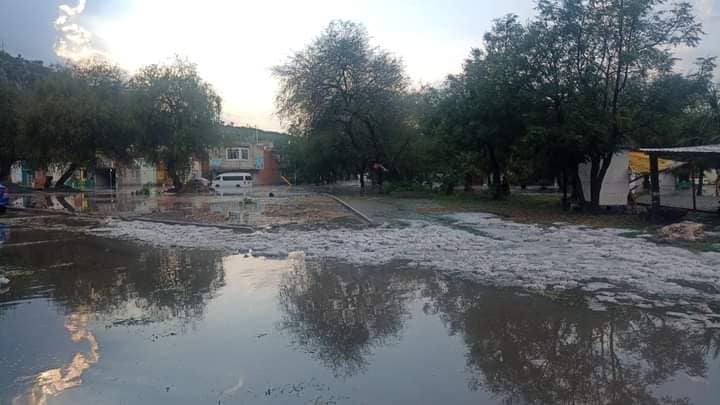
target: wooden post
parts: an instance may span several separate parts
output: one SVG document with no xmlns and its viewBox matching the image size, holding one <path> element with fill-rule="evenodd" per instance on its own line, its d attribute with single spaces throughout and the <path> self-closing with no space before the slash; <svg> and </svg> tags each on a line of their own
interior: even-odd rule
<svg viewBox="0 0 720 405">
<path fill-rule="evenodd" d="M 691 165 L 690 179 L 691 183 L 692 201 L 692 208 L 695 212 L 697 209 L 696 193 L 695 178 L 695 167 Z"/>
<path fill-rule="evenodd" d="M 568 190 L 568 177 L 567 168 L 563 168 L 562 173 L 562 193 L 563 191 L 562 204 L 563 210 L 567 211 L 569 209 Z"/>
<path fill-rule="evenodd" d="M 659 167 L 658 156 L 653 153 L 649 153 L 650 167 L 651 193 L 651 213 L 652 219 L 657 219 L 661 203 L 660 196 L 659 173 Z"/>
</svg>

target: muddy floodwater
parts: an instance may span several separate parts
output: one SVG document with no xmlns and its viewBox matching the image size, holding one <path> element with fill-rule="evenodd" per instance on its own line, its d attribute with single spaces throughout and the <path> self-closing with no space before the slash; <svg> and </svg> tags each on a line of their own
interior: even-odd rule
<svg viewBox="0 0 720 405">
<path fill-rule="evenodd" d="M 369 266 L 306 257 L 301 251 L 270 259 L 187 248 L 162 248 L 78 233 L 5 226 L 0 251 L 0 263 L 11 284 L 0 293 L 0 404 L 253 404 L 680 404 L 716 404 L 720 402 L 720 334 L 717 330 L 678 324 L 663 313 L 622 306 L 592 312 L 582 297 L 558 301 L 509 289 L 491 289 L 460 275 L 410 267 L 401 262 Z"/>
</svg>

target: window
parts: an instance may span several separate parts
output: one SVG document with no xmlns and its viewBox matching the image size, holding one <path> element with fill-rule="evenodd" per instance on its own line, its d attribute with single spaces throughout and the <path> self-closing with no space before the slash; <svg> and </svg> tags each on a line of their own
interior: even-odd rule
<svg viewBox="0 0 720 405">
<path fill-rule="evenodd" d="M 243 181 L 243 176 L 225 176 L 224 175 L 223 180 L 228 181 Z"/>
<path fill-rule="evenodd" d="M 252 181 L 252 176 L 245 176 L 245 180 L 248 181 Z"/>
<path fill-rule="evenodd" d="M 249 148 L 226 148 L 226 160 L 249 160 Z"/>
</svg>

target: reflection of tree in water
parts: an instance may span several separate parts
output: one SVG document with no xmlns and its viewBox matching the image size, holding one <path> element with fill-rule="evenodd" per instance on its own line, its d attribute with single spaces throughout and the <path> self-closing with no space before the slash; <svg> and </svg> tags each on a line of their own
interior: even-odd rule
<svg viewBox="0 0 720 405">
<path fill-rule="evenodd" d="M 141 322 L 153 322 L 177 319 L 186 322 L 202 316 L 207 301 L 217 289 L 224 284 L 224 274 L 221 254 L 216 252 L 204 252 L 191 250 L 153 249 L 141 248 L 134 244 L 93 238 L 77 243 L 61 243 L 51 249 L 23 249 L 3 251 L 3 259 L 15 268 L 24 269 L 35 269 L 32 274 L 13 278 L 13 288 L 2 300 L 15 300 L 37 295 L 48 295 L 66 308 L 69 313 L 77 311 L 96 313 L 101 316 L 124 319 L 132 318 Z"/>
<path fill-rule="evenodd" d="M 66 241 L 42 245 L 41 249 L 22 247 L 2 248 L 0 263 L 14 271 L 11 290 L 0 297 L 0 301 L 12 302 L 33 297 L 50 297 L 62 307 L 66 314 L 66 327 L 73 342 L 87 341 L 89 347 L 87 352 L 78 351 L 69 363 L 40 372 L 33 377 L 32 384 L 27 391 L 18 393 L 12 402 L 20 404 L 44 404 L 53 396 L 81 384 L 83 373 L 100 359 L 100 346 L 88 326 L 92 320 L 106 318 L 116 323 L 129 325 L 162 322 L 183 331 L 190 324 L 203 315 L 207 302 L 224 282 L 224 273 L 221 253 L 181 250 L 144 248 L 130 243 L 93 238 L 81 241 Z M 1 318 L 4 306 L 0 306 Z"/>
<path fill-rule="evenodd" d="M 405 305 L 417 289 L 409 277 L 400 272 L 369 269 L 364 271 L 338 265 L 308 263 L 307 267 L 299 264 L 290 272 L 286 274 L 281 282 L 279 293 L 279 303 L 284 316 L 277 328 L 290 334 L 296 344 L 303 350 L 311 353 L 338 376 L 349 377 L 365 370 L 369 362 L 368 358 L 374 348 L 385 345 L 397 340 L 409 315 Z"/>
<path fill-rule="evenodd" d="M 647 312 L 627 311 L 602 313 L 575 309 L 538 298 L 526 297 L 485 289 L 461 280 L 439 281 L 426 290 L 434 302 L 425 309 L 438 314 L 445 322 L 451 333 L 462 335 L 468 349 L 467 362 L 471 389 L 483 388 L 499 396 L 509 403 L 573 404 L 687 404 L 685 399 L 656 398 L 651 390 L 653 385 L 664 383 L 677 372 L 703 377 L 706 372 L 705 356 L 709 350 L 717 350 L 717 338 L 704 332 L 669 326 L 661 318 Z"/>
</svg>

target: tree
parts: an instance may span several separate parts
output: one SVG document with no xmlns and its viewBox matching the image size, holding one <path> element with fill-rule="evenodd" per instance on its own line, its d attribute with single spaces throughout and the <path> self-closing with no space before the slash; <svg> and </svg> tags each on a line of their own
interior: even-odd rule
<svg viewBox="0 0 720 405">
<path fill-rule="evenodd" d="M 473 152 L 486 160 L 486 171 L 492 174 L 494 198 L 501 198 L 506 192 L 504 185 L 503 176 L 515 142 L 523 136 L 525 131 L 525 116 L 528 106 L 526 91 L 526 67 L 521 53 L 526 30 L 517 20 L 517 16 L 509 15 L 501 19 L 496 20 L 491 31 L 484 36 L 484 52 L 475 48 L 465 63 L 461 74 L 449 77 L 446 82 L 444 92 L 444 100 L 439 103 L 441 133 L 448 137 L 447 142 L 456 146 L 454 162 L 462 162 L 463 152 Z"/>
<path fill-rule="evenodd" d="M 51 70 L 40 62 L 34 61 L 28 61 L 19 56 L 14 58 L 5 52 L 0 51 L 0 140 L 0 181 L 6 181 L 10 174 L 10 170 L 13 164 L 22 158 L 26 145 L 22 140 L 20 133 L 21 118 L 20 120 L 22 101 L 28 91 L 37 81 L 45 79 Z"/>
<path fill-rule="evenodd" d="M 427 172 L 424 179 L 430 183 L 439 183 L 446 194 L 452 194 L 462 178 L 471 178 L 466 183 L 466 188 L 469 192 L 472 187 L 472 177 L 476 176 L 484 169 L 482 157 L 466 132 L 466 122 L 469 113 L 466 109 L 464 83 L 461 77 L 450 75 L 441 88 L 423 88 L 419 96 L 418 111 L 419 116 L 416 133 L 416 138 L 413 144 L 417 150 L 416 154 L 424 163 L 419 167 L 426 167 Z M 414 164 L 408 161 L 407 165 Z"/>
<path fill-rule="evenodd" d="M 23 143 L 33 146 L 24 153 L 24 158 L 36 167 L 46 168 L 52 165 L 64 167 L 64 173 L 56 183 L 56 187 L 62 186 L 78 167 L 91 165 L 95 163 L 99 155 L 121 160 L 127 159 L 132 142 L 132 120 L 129 114 L 123 72 L 118 68 L 101 61 L 89 61 L 84 63 L 55 71 L 34 86 L 23 108 L 22 125 Z"/>
<path fill-rule="evenodd" d="M 172 63 L 164 65 L 155 64 L 142 68 L 130 81 L 135 118 L 140 124 L 140 135 L 136 142 L 136 151 L 149 161 L 164 164 L 175 188 L 182 189 L 182 178 L 189 168 L 192 154 L 202 152 L 216 141 L 221 123 L 221 99 L 209 84 L 200 77 L 196 65 L 177 57 Z"/>
<path fill-rule="evenodd" d="M 689 104 L 684 111 L 685 130 L 680 141 L 681 146 L 704 144 L 711 144 L 720 142 L 720 86 L 714 82 L 714 72 L 717 68 L 716 57 L 698 58 L 696 62 L 697 71 L 687 76 L 687 81 L 694 92 L 688 97 Z"/>
<path fill-rule="evenodd" d="M 0 181 L 6 181 L 10 174 L 10 170 L 14 162 L 18 160 L 19 153 L 19 127 L 18 108 L 20 97 L 20 93 L 16 86 L 8 82 L 0 82 L 0 139 L 3 139 L 0 143 Z"/>
<path fill-rule="evenodd" d="M 590 164 L 590 204 L 597 208 L 603 180 L 615 153 L 632 135 L 633 130 L 637 128 L 629 116 L 634 107 L 630 90 L 633 85 L 655 75 L 671 71 L 674 60 L 670 49 L 677 46 L 697 46 L 702 33 L 701 26 L 695 19 L 691 4 L 683 2 L 669 4 L 664 0 L 542 0 L 537 3 L 541 21 L 553 30 L 563 48 L 558 60 L 559 66 L 557 82 L 569 84 L 567 95 L 572 98 L 572 108 L 567 115 L 575 132 L 583 134 L 584 155 Z"/>
<path fill-rule="evenodd" d="M 523 51 L 528 77 L 530 104 L 529 129 L 519 148 L 521 158 L 536 168 L 544 166 L 543 172 L 561 179 L 564 208 L 568 209 L 570 200 L 585 201 L 578 173 L 578 167 L 585 159 L 584 135 L 573 126 L 574 97 L 578 94 L 572 63 L 572 42 L 566 34 L 564 25 L 556 21 L 566 14 L 550 15 L 543 13 L 543 4 L 540 4 L 541 15 L 529 24 Z M 572 185 L 572 198 L 567 194 Z"/>
<path fill-rule="evenodd" d="M 354 166 L 364 188 L 363 175 L 373 163 L 388 164 L 397 158 L 396 154 L 403 142 L 394 142 L 393 136 L 403 132 L 398 130 L 403 120 L 401 102 L 407 87 L 407 81 L 401 61 L 387 51 L 370 45 L 368 33 L 362 25 L 346 21 L 332 21 L 320 36 L 304 49 L 296 53 L 284 64 L 273 68 L 273 73 L 280 81 L 280 90 L 276 99 L 279 115 L 290 124 L 291 132 L 298 136 L 313 137 L 329 133 L 344 137 L 339 143 L 349 145 L 350 155 L 344 157 Z M 382 176 L 377 180 L 382 184 Z"/>
</svg>

